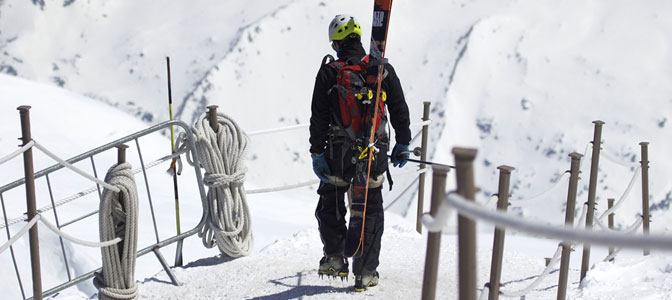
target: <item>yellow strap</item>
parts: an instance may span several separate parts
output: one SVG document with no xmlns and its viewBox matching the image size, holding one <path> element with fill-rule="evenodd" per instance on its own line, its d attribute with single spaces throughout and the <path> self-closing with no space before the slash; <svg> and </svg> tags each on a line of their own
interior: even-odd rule
<svg viewBox="0 0 672 300">
<path fill-rule="evenodd" d="M 363 150 L 360 154 L 358 159 L 361 159 L 359 160 L 366 158 L 368 153 L 367 150 L 369 149 L 367 148 Z"/>
<path fill-rule="evenodd" d="M 366 158 L 369 152 L 373 152 L 374 151 L 373 147 L 367 147 L 360 153 L 359 158 L 360 160 Z M 372 160 L 375 160 L 375 155 L 373 155 L 372 158 Z"/>
</svg>

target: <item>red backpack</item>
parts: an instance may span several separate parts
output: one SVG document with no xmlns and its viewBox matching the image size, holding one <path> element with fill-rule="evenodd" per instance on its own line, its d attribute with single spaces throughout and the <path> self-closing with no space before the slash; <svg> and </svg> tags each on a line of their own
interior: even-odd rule
<svg viewBox="0 0 672 300">
<path fill-rule="evenodd" d="M 355 140 L 357 137 L 368 136 L 369 132 L 362 132 L 373 119 L 373 110 L 375 102 L 375 95 L 376 91 L 371 89 L 365 80 L 369 61 L 369 56 L 367 55 L 358 62 L 354 64 L 345 61 L 335 60 L 329 54 L 325 59 L 329 58 L 331 60 L 328 64 L 337 71 L 336 83 L 328 92 L 337 91 L 340 111 L 340 118 L 337 120 L 352 140 Z M 385 107 L 386 93 L 381 90 L 378 112 L 379 116 L 376 120 L 375 128 L 375 132 L 379 131 L 383 120 L 386 120 Z"/>
</svg>

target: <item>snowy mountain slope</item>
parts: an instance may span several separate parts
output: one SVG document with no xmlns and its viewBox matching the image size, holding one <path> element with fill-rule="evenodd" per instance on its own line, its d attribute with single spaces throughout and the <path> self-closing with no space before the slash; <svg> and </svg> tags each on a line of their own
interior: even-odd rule
<svg viewBox="0 0 672 300">
<path fill-rule="evenodd" d="M 235 260 L 222 259 L 216 256 L 216 251 L 204 249 L 197 238 L 188 238 L 185 248 L 186 267 L 176 269 L 177 277 L 184 284 L 180 288 L 169 285 L 166 277 L 153 257 L 143 257 L 139 262 L 136 277 L 142 282 L 141 295 L 144 299 L 169 298 L 192 299 L 206 297 L 218 299 L 247 299 L 251 298 L 272 299 L 293 297 L 339 299 L 350 290 L 352 283 L 318 279 L 315 273 L 315 265 L 321 253 L 312 213 L 313 197 L 303 197 L 302 193 L 284 192 L 265 195 L 253 195 L 249 197 L 255 230 L 256 250 L 252 256 Z M 31 83 L 21 79 L 0 75 L 0 92 L 13 100 L 3 102 L 2 120 L 17 119 L 14 107 L 23 104 L 32 104 L 33 135 L 36 139 L 66 157 L 144 127 L 143 122 L 131 119 L 122 112 L 110 112 L 106 106 L 57 88 Z M 399 299 L 417 298 L 420 292 L 426 237 L 416 235 L 411 224 L 393 214 L 388 214 L 380 286 L 367 292 L 348 296 Z M 636 284 L 638 289 L 622 295 L 644 295 L 664 299 L 669 292 L 664 282 L 669 278 L 667 269 L 649 266 L 663 266 L 668 259 L 665 255 L 648 258 L 619 258 L 615 266 L 598 264 L 597 269 L 606 271 L 591 273 L 586 285 L 579 290 L 577 282 L 579 257 L 574 255 L 569 295 L 577 299 L 623 299 L 611 291 L 614 287 L 610 279 L 616 274 L 631 272 L 642 275 L 629 280 L 620 276 L 623 285 Z M 543 267 L 543 257 L 552 253 L 557 242 L 512 235 L 507 237 L 503 278 L 507 290 L 522 288 L 531 282 Z M 438 293 L 441 298 L 453 298 L 456 293 L 456 273 L 455 235 L 445 234 L 443 242 Z M 58 240 L 43 229 L 42 234 L 43 271 L 45 284 L 53 284 L 63 279 Z M 70 262 L 74 274 L 82 274 L 97 263 L 98 250 L 68 246 L 68 252 L 76 255 L 77 259 Z M 492 234 L 480 234 L 478 245 L 479 286 L 487 280 Z M 182 186 L 183 222 L 192 222 L 199 218 L 198 202 L 189 198 L 192 194 Z M 85 299 L 95 291 L 87 281 L 77 288 L 61 292 L 56 299 Z M 529 296 L 537 299 L 554 299 L 556 278 L 551 276 Z M 98 202 L 94 198 L 80 200 L 60 212 L 76 215 L 93 209 L 82 204 Z M 5 274 L 3 290 L 13 299 L 20 298 L 12 272 Z M 161 149 L 167 150 L 167 139 L 158 136 L 156 141 L 150 141 L 146 154 L 158 155 Z M 96 240 L 96 231 L 81 228 L 70 231 L 80 237 Z M 154 239 L 148 222 L 141 225 L 140 239 L 146 241 Z M 23 239 L 16 247 L 20 262 L 27 259 L 26 243 Z M 157 205 L 158 215 L 168 219 L 172 218 L 170 205 Z M 79 122 L 65 122 L 61 120 L 74 118 L 76 112 L 82 112 L 83 123 L 91 125 L 85 131 Z M 17 122 L 8 122 L 3 137 L 15 135 L 18 130 Z M 20 173 L 20 166 L 8 168 L 11 172 L 3 172 L 3 183 Z M 2 149 L 14 149 L 13 139 L 2 139 Z M 9 255 L 4 253 L 0 257 L 3 266 L 11 266 Z M 45 157 L 36 155 L 37 161 L 45 166 L 52 164 Z M 22 269 L 24 284 L 29 286 L 29 270 Z M 169 232 L 172 224 L 164 221 L 161 232 Z M 64 173 L 64 179 L 72 180 L 78 177 Z M 594 249 L 598 255 L 604 255 L 604 249 Z M 149 174 L 153 179 L 162 178 L 160 174 Z M 147 218 L 148 207 L 144 206 L 141 210 Z M 183 184 L 189 177 L 183 175 L 179 181 Z M 18 215 L 23 208 L 22 203 L 16 207 Z M 169 247 L 163 254 L 169 256 L 172 251 Z M 45 201 L 43 190 L 38 199 Z M 109 123 L 121 124 L 110 128 Z M 4 199 L 22 199 L 18 196 Z M 247 187 L 256 186 L 252 181 Z"/>
<path fill-rule="evenodd" d="M 662 138 L 668 131 L 669 88 L 664 84 L 671 75 L 665 67 L 669 61 L 669 18 L 665 17 L 669 3 L 657 0 L 634 6 L 629 1 L 571 1 L 560 3 L 549 1 L 429 1 L 421 4 L 396 0 L 387 54 L 401 76 L 414 121 L 420 118 L 423 100 L 433 102 L 431 151 L 433 160 L 450 162 L 449 149 L 455 144 L 481 147 L 478 175 L 485 194 L 496 190 L 496 165 L 508 164 L 518 168 L 513 177 L 513 198 L 524 198 L 541 192 L 568 167 L 568 152 L 582 151 L 592 136 L 591 120 L 604 119 L 605 150 L 626 160 L 638 161 L 638 141 L 651 141 L 652 207 L 656 212 L 669 206 L 672 185 L 664 181 L 667 162 L 663 160 L 667 147 Z M 253 130 L 308 122 L 312 80 L 322 56 L 330 51 L 323 25 L 337 12 L 354 12 L 368 33 L 370 3 L 354 1 L 235 2 L 213 7 L 201 1 L 184 8 L 172 2 L 161 15 L 154 13 L 154 2 L 142 1 L 130 6 L 119 4 L 95 4 L 76 1 L 62 7 L 50 1 L 41 8 L 26 2 L 5 1 L 2 5 L 2 65 L 21 76 L 41 81 L 65 81 L 68 89 L 101 98 L 155 122 L 166 119 L 163 53 L 173 54 L 176 108 L 178 117 L 190 123 L 209 104 L 217 104 L 247 130 Z M 296 131 L 256 141 L 251 153 L 252 169 L 266 172 L 252 177 L 260 183 L 272 183 L 263 178 L 281 178 L 284 172 L 304 174 L 309 163 L 305 154 L 307 133 Z M 620 194 L 629 178 L 628 170 L 603 164 L 602 181 L 611 178 L 600 200 Z M 405 214 L 405 207 L 414 207 L 411 194 L 394 209 Z M 102 69 L 120 71 L 111 78 L 98 75 Z M 54 51 L 31 51 L 39 44 Z M 563 195 L 552 201 L 562 210 Z M 397 186 L 405 187 L 410 181 L 402 179 Z M 260 115 L 260 105 L 267 109 Z"/>
<path fill-rule="evenodd" d="M 664 155 L 669 146 L 665 140 L 670 103 L 669 70 L 664 67 L 669 60 L 669 20 L 662 15 L 669 3 L 657 0 L 633 8 L 628 1 L 555 2 L 547 1 L 453 1 L 433 1 L 420 5 L 397 0 L 390 29 L 388 56 L 400 74 L 414 121 L 420 118 L 423 100 L 433 104 L 430 150 L 434 161 L 451 162 L 450 149 L 455 145 L 468 145 L 480 148 L 477 173 L 485 197 L 496 191 L 498 165 L 507 164 L 517 168 L 512 177 L 514 199 L 525 199 L 547 189 L 569 166 L 568 154 L 575 151 L 583 153 L 586 145 L 592 138 L 592 120 L 604 120 L 604 151 L 628 161 L 639 161 L 639 141 L 650 141 L 650 161 L 664 167 L 651 169 L 651 204 L 656 209 L 668 206 L 672 187 L 666 180 L 669 162 Z M 228 55 L 209 73 L 178 110 L 181 119 L 191 120 L 209 104 L 216 104 L 250 130 L 308 122 L 310 95 L 317 63 L 324 54 L 332 52 L 326 42 L 322 43 L 324 25 L 336 11 L 368 11 L 362 2 L 326 2 L 296 1 L 245 30 L 234 51 Z M 250 169 L 262 169 L 273 178 L 307 169 L 310 163 L 305 155 L 307 134 L 297 132 L 255 143 Z M 604 208 L 608 197 L 618 198 L 629 181 L 632 171 L 602 160 L 599 201 Z M 640 210 L 636 196 L 641 191 L 634 189 L 628 216 L 620 222 L 627 223 Z M 563 210 L 565 195 L 558 195 L 552 201 L 554 209 L 548 214 Z M 396 210 L 405 214 L 404 207 L 415 207 L 411 193 Z M 539 214 L 539 208 L 518 209 L 527 215 Z M 303 21 L 300 25 L 284 26 L 297 16 Z M 264 107 L 264 117 L 250 117 L 259 114 L 260 104 Z M 668 228 L 668 224 L 658 223 L 658 230 Z M 542 209 L 539 219 L 549 219 Z M 579 197 L 585 197 L 586 181 Z M 360 13 L 358 17 L 366 21 L 367 14 Z M 370 23 L 362 21 L 365 33 Z M 281 165 L 276 169 L 267 169 L 268 165 Z M 408 182 L 403 180 L 397 186 L 404 187 Z"/>
<path fill-rule="evenodd" d="M 567 154 L 574 151 L 583 153 L 586 145 L 592 138 L 592 119 L 606 121 L 603 131 L 603 150 L 625 161 L 639 162 L 639 141 L 650 142 L 652 204 L 668 202 L 670 161 L 665 154 L 670 146 L 665 138 L 671 130 L 666 125 L 671 105 L 670 71 L 663 67 L 670 59 L 670 21 L 658 15 L 669 3 L 656 2 L 646 6 L 630 7 L 628 2 L 612 2 L 573 2 L 554 6 L 526 3 L 525 9 L 503 13 L 483 19 L 476 23 L 468 39 L 469 45 L 459 65 L 447 96 L 449 119 L 456 118 L 477 125 L 466 131 L 459 131 L 460 126 L 447 126 L 448 133 L 436 147 L 464 144 L 478 146 L 480 152 L 477 173 L 485 193 L 496 191 L 496 171 L 493 166 L 508 164 L 518 168 L 512 177 L 514 199 L 536 194 L 546 189 L 569 165 Z M 632 171 L 602 159 L 598 198 L 601 208 L 606 207 L 606 197 L 619 198 L 631 176 Z M 641 210 L 640 191 L 637 187 L 631 194 L 629 207 L 623 209 L 629 223 L 636 212 Z M 563 193 L 553 199 L 554 211 L 562 209 L 565 197 Z M 528 214 L 547 220 L 548 215 L 540 214 L 542 209 L 526 209 Z M 670 225 L 662 218 L 652 226 L 659 230 L 667 229 Z M 584 198 L 589 168 L 584 168 L 583 188 L 579 198 Z M 627 10 L 629 18 L 622 17 Z"/>
<path fill-rule="evenodd" d="M 513 213 L 561 225 L 567 188 L 559 188 L 553 197 L 531 205 L 517 201 L 545 190 L 569 167 L 568 152 L 583 152 L 592 135 L 592 119 L 605 120 L 603 150 L 629 161 L 639 161 L 638 141 L 650 141 L 651 181 L 651 201 L 654 215 L 652 231 L 668 231 L 671 224 L 668 211 L 672 186 L 669 180 L 670 160 L 665 156 L 669 149 L 670 88 L 669 83 L 670 5 L 667 1 L 634 2 L 630 1 L 430 1 L 416 2 L 400 0 L 395 1 L 387 55 L 402 78 L 414 121 L 419 119 L 423 100 L 433 101 L 432 160 L 451 164 L 450 148 L 454 145 L 479 147 L 476 177 L 485 197 L 496 190 L 496 165 L 507 164 L 517 168 L 512 177 Z M 185 86 L 175 89 L 175 100 L 189 94 L 180 118 L 188 122 L 204 104 L 216 104 L 249 131 L 307 122 L 312 81 L 322 55 L 331 52 L 326 40 L 325 25 L 335 13 L 356 11 L 368 33 L 370 4 L 359 1 L 293 2 L 262 19 L 240 25 L 240 16 L 220 20 L 223 28 L 230 28 L 213 61 L 196 61 L 191 83 L 177 78 L 187 72 L 173 53 L 174 81 Z M 87 14 L 66 14 L 73 5 L 85 5 L 80 0 L 62 9 L 47 3 L 43 14 L 29 3 L 4 1 L 0 7 L 2 64 L 26 69 L 18 75 L 45 82 L 54 72 L 70 78 L 64 86 L 79 93 L 108 94 L 109 102 L 120 103 L 137 94 L 142 112 L 152 112 L 154 123 L 165 118 L 164 54 L 156 54 L 164 38 L 146 42 L 151 51 L 142 55 L 158 62 L 139 64 L 130 78 L 125 66 L 138 59 L 117 53 L 137 53 L 133 38 L 126 49 L 127 29 L 120 25 L 119 16 L 110 28 L 115 38 L 111 48 L 102 34 L 80 54 L 88 67 L 62 67 L 78 60 L 77 42 L 62 42 L 47 25 L 60 24 L 75 31 L 67 41 L 77 40 L 75 28 L 96 28 L 84 19 Z M 247 188 L 293 183 L 313 178 L 307 156 L 307 132 L 301 130 L 253 139 Z M 313 225 L 314 188 L 306 188 L 280 195 L 273 194 L 256 203 L 257 219 L 262 219 L 257 235 L 259 247 Z M 633 171 L 601 160 L 598 210 L 604 210 L 606 197 L 619 197 Z M 67 157 L 119 136 L 111 133 L 109 140 L 85 130 L 86 139 L 72 137 L 82 126 L 69 126 L 49 134 L 68 143 L 49 143 Z M 181 27 L 183 37 L 203 39 L 201 26 L 192 26 L 147 13 L 147 19 L 158 26 L 136 27 L 149 30 L 145 37 L 166 28 Z M 641 208 L 640 191 L 637 186 L 616 216 L 620 226 L 630 223 Z M 17 102 L 2 100 L 2 112 L 4 125 L 18 126 Z M 176 17 L 197 8 L 205 23 L 216 10 L 203 10 L 198 1 L 193 7 L 169 9 Z M 201 59 L 212 51 L 206 43 L 176 55 Z M 138 11 L 119 3 L 103 5 L 127 12 L 150 11 L 151 2 L 142 2 Z M 0 143 L 15 150 L 16 129 L 0 134 Z M 49 66 L 54 59 L 44 59 L 31 49 L 66 49 L 43 53 L 58 56 L 57 70 Z M 589 161 L 584 161 L 579 202 L 585 201 Z M 624 264 L 607 269 L 611 272 L 633 272 L 637 266 Z M 537 274 L 530 269 L 512 275 L 513 281 Z M 119 68 L 121 72 L 108 81 L 100 72 Z M 47 89 L 39 100 L 62 100 Z M 666 270 L 655 273 L 654 282 L 666 280 Z M 553 248 L 540 252 L 527 255 L 537 258 L 552 253 Z M 23 176 L 19 171 L 2 174 L 12 180 Z M 145 272 L 154 275 L 158 269 L 154 260 Z M 70 125 L 41 115 L 43 122 Z M 12 81 L 4 81 L 6 89 L 23 86 Z M 414 207 L 413 196 L 398 205 Z M 90 16 L 99 16 L 98 7 L 90 6 Z M 90 113 L 91 123 L 106 112 Z M 583 299 L 595 297 L 587 285 Z M 9 274 L 8 287 L 15 288 L 13 274 Z M 287 220 L 285 213 L 306 217 Z M 393 192 L 405 186 L 400 179 Z M 193 250 L 195 259 L 206 257 Z M 604 250 L 590 261 L 598 262 Z M 93 62 L 110 63 L 101 68 Z M 534 240 L 521 244 L 527 246 L 539 242 Z M 33 25 L 41 34 L 30 32 Z M 122 121 L 142 127 L 142 123 Z M 192 90 L 191 85 L 203 78 Z"/>
<path fill-rule="evenodd" d="M 149 0 L 126 2 L 72 1 L 33 1 L 9 0 L 0 2 L 0 72 L 61 86 L 75 92 L 101 100 L 135 115 L 150 123 L 156 123 L 168 119 L 165 56 L 171 56 L 174 99 L 179 99 L 190 91 L 193 85 L 228 52 L 244 27 L 290 1 L 269 1 L 265 0 L 216 2 L 199 0 L 190 2 Z"/>
</svg>

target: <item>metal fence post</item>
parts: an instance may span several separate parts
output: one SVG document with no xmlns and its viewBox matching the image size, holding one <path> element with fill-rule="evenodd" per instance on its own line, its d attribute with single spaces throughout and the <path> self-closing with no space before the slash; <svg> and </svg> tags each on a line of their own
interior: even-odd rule
<svg viewBox="0 0 672 300">
<path fill-rule="evenodd" d="M 502 264 L 505 235 L 505 229 L 497 227 L 495 229 L 493 244 L 493 248 L 490 279 L 489 286 L 490 286 L 489 293 L 489 300 L 495 300 L 499 299 L 499 292 Z M 499 176 L 498 197 L 497 209 L 506 212 L 508 209 L 508 205 L 510 181 L 510 175 L 514 168 L 506 165 L 498 166 L 500 172 Z"/>
<path fill-rule="evenodd" d="M 117 154 L 117 160 L 118 164 L 122 164 L 126 162 L 126 149 L 130 146 L 128 146 L 124 144 L 120 144 L 115 147 L 118 149 Z"/>
<path fill-rule="evenodd" d="M 218 106 L 216 105 L 209 105 L 211 106 L 207 106 L 208 110 L 208 117 L 209 123 L 212 129 L 216 132 L 217 132 L 218 126 L 217 110 Z"/>
<path fill-rule="evenodd" d="M 29 238 L 31 262 L 33 287 L 33 299 L 38 300 L 42 300 L 42 288 L 39 249 L 38 228 L 36 223 L 29 231 Z M 29 149 L 23 153 L 26 191 L 27 205 L 27 215 L 28 221 L 32 220 L 37 214 L 35 191 L 34 173 L 33 162 L 32 148 Z M 30 106 L 20 106 L 18 109 L 20 113 L 22 133 L 22 146 L 24 146 L 32 140 L 30 124 L 30 113 L 29 115 Z"/>
<path fill-rule="evenodd" d="M 578 183 L 580 172 L 580 162 L 583 155 L 575 152 L 568 155 L 571 159 L 570 178 L 567 198 L 565 222 L 565 226 L 569 227 L 573 227 L 576 200 L 578 187 Z M 571 251 L 570 241 L 564 241 L 562 245 L 561 263 L 560 268 L 557 296 L 557 300 L 562 300 L 566 299 L 566 292 L 568 280 L 568 274 Z"/>
<path fill-rule="evenodd" d="M 615 214 L 613 212 L 608 215 L 608 228 L 612 230 L 614 229 L 614 218 Z M 610 209 L 613 207 L 615 199 L 613 198 L 609 198 L 608 201 L 608 209 Z M 614 248 L 613 246 L 609 246 L 609 252 L 608 252 L 610 256 L 614 253 Z M 608 261 L 614 261 L 614 258 L 612 258 Z"/>
<path fill-rule="evenodd" d="M 476 229 L 475 222 L 462 215 L 458 215 L 458 246 L 459 300 L 476 300 Z M 457 192 L 465 198 L 474 201 L 475 197 L 475 190 L 473 166 L 473 162 L 477 153 L 477 149 L 455 147 L 452 151 L 455 157 L 455 161 L 457 180 Z"/>
<path fill-rule="evenodd" d="M 416 229 L 418 233 L 422 233 L 422 226 L 421 219 L 424 207 L 424 199 L 425 177 L 425 173 L 421 173 L 419 176 L 418 193 L 418 200 L 416 220 Z M 429 125 L 425 123 L 422 128 L 421 153 L 421 160 L 426 162 L 427 156 L 427 149 L 428 131 Z M 423 116 L 423 121 L 429 121 L 430 102 L 423 102 L 424 107 Z M 427 166 L 422 162 L 419 166 L 419 170 L 424 170 Z"/>
<path fill-rule="evenodd" d="M 588 196 L 588 207 L 586 219 L 586 230 L 592 229 L 593 223 L 595 203 L 597 179 L 601 144 L 601 136 L 603 121 L 595 120 L 597 121 L 593 121 L 594 127 L 594 137 L 592 142 L 593 148 L 591 162 L 591 169 Z M 589 267 L 590 261 L 590 244 L 584 244 L 583 251 L 581 272 L 580 278 L 581 282 L 585 277 Z"/>
<path fill-rule="evenodd" d="M 427 250 L 425 264 L 425 268 L 423 280 L 422 299 L 429 300 L 435 299 L 438 268 L 440 248 L 441 238 L 441 232 L 429 232 L 428 235 Z M 446 179 L 449 168 L 445 168 L 438 166 L 433 168 L 433 174 L 431 202 L 430 215 L 435 216 L 446 194 Z"/>
<path fill-rule="evenodd" d="M 640 142 L 641 150 L 641 157 L 642 189 L 642 201 L 643 235 L 649 235 L 650 228 L 649 199 L 649 176 L 648 171 L 649 167 L 648 154 L 648 142 Z M 644 249 L 643 253 L 645 256 L 650 254 L 650 249 Z"/>
</svg>

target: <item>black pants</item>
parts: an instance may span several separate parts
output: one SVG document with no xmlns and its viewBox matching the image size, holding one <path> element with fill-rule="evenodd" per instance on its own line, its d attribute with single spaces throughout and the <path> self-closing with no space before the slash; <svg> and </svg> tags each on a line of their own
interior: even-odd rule
<svg viewBox="0 0 672 300">
<path fill-rule="evenodd" d="M 315 214 L 318 221 L 319 230 L 323 245 L 323 251 L 325 256 L 342 256 L 344 250 L 347 231 L 345 216 L 346 215 L 345 196 L 348 187 L 337 187 L 331 184 L 321 183 L 318 192 L 320 196 Z M 356 275 L 362 274 L 362 267 L 368 271 L 375 271 L 379 264 L 379 258 L 381 247 L 381 242 L 384 226 L 384 214 L 383 209 L 381 187 L 369 190 L 365 220 L 364 233 L 363 256 L 353 259 L 353 273 Z"/>
<path fill-rule="evenodd" d="M 345 216 L 346 212 L 345 195 L 350 186 L 340 187 L 327 183 L 321 182 L 317 192 L 319 196 L 319 201 L 315 213 L 323 246 L 324 256 L 343 256 L 347 231 Z M 353 274 L 358 275 L 362 274 L 363 269 L 370 272 L 375 271 L 379 264 L 379 258 L 381 247 L 381 242 L 384 226 L 384 214 L 382 194 L 382 187 L 368 189 L 368 194 L 364 230 L 363 255 L 353 260 Z M 349 182 L 354 174 L 354 166 L 351 162 L 352 150 L 338 146 L 331 148 L 327 160 L 332 174 L 339 176 Z M 384 172 L 387 168 L 387 145 L 378 145 L 380 151 L 376 158 L 376 164 L 371 168 L 376 176 L 384 176 Z"/>
</svg>

